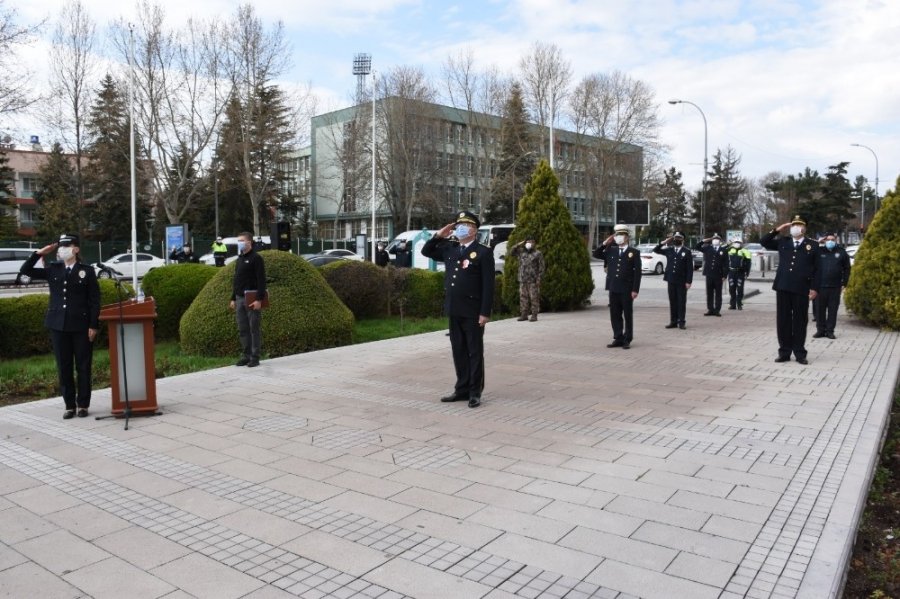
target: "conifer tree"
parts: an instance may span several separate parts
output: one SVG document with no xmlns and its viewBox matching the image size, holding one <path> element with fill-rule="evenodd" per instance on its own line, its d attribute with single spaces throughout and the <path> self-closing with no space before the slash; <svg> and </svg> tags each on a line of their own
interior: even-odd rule
<svg viewBox="0 0 900 599">
<path fill-rule="evenodd" d="M 546 161 L 541 160 L 526 187 L 525 192 L 518 209 L 516 225 L 508 241 L 508 248 L 532 235 L 544 257 L 546 268 L 541 284 L 541 306 L 544 311 L 572 310 L 582 307 L 589 298 L 594 288 L 591 272 L 589 255 L 584 240 L 572 222 L 571 216 L 559 194 L 559 180 Z M 508 255 L 504 267 L 502 291 L 505 305 L 518 306 L 518 259 Z"/>
<path fill-rule="evenodd" d="M 15 205 L 14 172 L 12 168 L 8 166 L 9 159 L 3 147 L 0 145 L 0 239 L 6 239 L 14 237 L 17 232 L 17 223 L 15 213 Z"/>
<path fill-rule="evenodd" d="M 36 214 L 38 222 L 37 232 L 39 237 L 52 238 L 64 233 L 81 233 L 84 228 L 84 215 L 79 205 L 77 194 L 77 183 L 73 167 L 69 159 L 63 152 L 62 146 L 58 143 L 54 143 L 46 161 L 41 167 L 38 174 L 39 188 L 34 197 L 37 204 Z"/>
<path fill-rule="evenodd" d="M 509 97 L 504 108 L 504 114 L 500 134 L 500 150 L 498 162 L 498 171 L 490 184 L 490 200 L 482 214 L 485 224 L 514 222 L 517 216 L 513 214 L 514 198 L 520 198 L 524 187 L 535 165 L 533 154 L 529 151 L 534 145 L 528 130 L 527 114 L 524 104 L 520 86 L 515 82 L 511 88 Z"/>
</svg>

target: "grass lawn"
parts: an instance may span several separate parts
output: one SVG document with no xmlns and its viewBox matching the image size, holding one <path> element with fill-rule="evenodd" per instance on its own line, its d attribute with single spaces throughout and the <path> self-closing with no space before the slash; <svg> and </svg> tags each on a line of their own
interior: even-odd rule
<svg viewBox="0 0 900 599">
<path fill-rule="evenodd" d="M 59 392 L 54 358 L 52 354 L 47 354 L 16 359 L 0 361 L 0 406 L 57 396 Z M 363 320 L 355 323 L 353 334 L 354 343 L 361 343 L 447 329 L 447 318 L 402 319 L 394 317 L 390 318 Z M 156 377 L 161 378 L 230 365 L 236 360 L 237 356 L 218 358 L 184 354 L 176 341 L 156 343 L 155 354 Z M 98 390 L 110 385 L 109 357 L 107 348 L 99 348 L 94 352 L 93 365 L 93 387 Z"/>
</svg>

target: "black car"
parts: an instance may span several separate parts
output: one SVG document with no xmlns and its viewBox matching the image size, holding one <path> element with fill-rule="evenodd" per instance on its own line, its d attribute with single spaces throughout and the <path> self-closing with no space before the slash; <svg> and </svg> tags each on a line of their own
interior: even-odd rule
<svg viewBox="0 0 900 599">
<path fill-rule="evenodd" d="M 320 267 L 334 262 L 347 261 L 344 257 L 332 255 L 315 254 L 313 255 L 303 255 L 302 257 L 308 261 L 312 266 Z"/>
</svg>

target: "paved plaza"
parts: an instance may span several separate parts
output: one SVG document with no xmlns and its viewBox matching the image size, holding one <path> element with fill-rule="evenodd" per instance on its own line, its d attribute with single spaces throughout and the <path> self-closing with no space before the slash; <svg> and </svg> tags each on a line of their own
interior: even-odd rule
<svg viewBox="0 0 900 599">
<path fill-rule="evenodd" d="M 645 598 L 830 597 L 838 594 L 900 369 L 900 335 L 864 327 L 842 314 L 833 340 L 809 339 L 809 365 L 776 364 L 775 299 L 768 283 L 751 283 L 759 293 L 746 300 L 744 310 L 704 318 L 702 281 L 689 293 L 688 330 L 666 330 L 668 310 L 660 277 L 647 277 L 635 310 L 636 332 L 631 350 L 605 348 L 611 337 L 604 292 L 596 292 L 590 310 L 541 315 L 538 322 L 496 321 L 486 332 L 487 383 L 482 408 L 437 401 L 453 387 L 449 342 L 442 332 L 267 360 L 255 369 L 231 367 L 158 380 L 161 417 L 134 420 L 126 432 L 121 420 L 63 419 L 60 397 L 0 409 L 0 596 L 20 598 L 288 598 Z M 107 413 L 111 394 L 103 389 L 94 394 L 92 414 Z"/>
</svg>

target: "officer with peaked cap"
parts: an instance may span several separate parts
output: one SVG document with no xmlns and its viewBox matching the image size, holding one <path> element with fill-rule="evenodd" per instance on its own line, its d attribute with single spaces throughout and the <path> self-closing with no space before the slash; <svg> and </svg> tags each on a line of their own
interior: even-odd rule
<svg viewBox="0 0 900 599">
<path fill-rule="evenodd" d="M 675 232 L 672 236 L 662 241 L 653 248 L 653 252 L 667 256 L 667 263 L 664 278 L 668 285 L 668 293 L 670 312 L 670 321 L 665 328 L 672 329 L 677 328 L 686 329 L 686 302 L 687 290 L 691 288 L 694 268 L 692 251 L 684 247 L 684 235 L 680 232 Z"/>
<path fill-rule="evenodd" d="M 720 236 L 717 232 L 711 237 L 701 240 L 696 244 L 695 249 L 703 253 L 704 257 L 703 264 L 703 274 L 705 278 L 706 286 L 707 311 L 703 316 L 721 316 L 722 296 L 723 284 L 727 277 L 727 253 Z"/>
<path fill-rule="evenodd" d="M 92 343 L 99 331 L 100 294 L 99 287 L 93 267 L 80 263 L 79 236 L 72 234 L 63 234 L 56 243 L 50 244 L 33 253 L 21 268 L 21 273 L 34 279 L 47 280 L 49 289 L 49 305 L 44 324 L 49 329 L 57 367 L 59 383 L 65 404 L 64 420 L 77 416 L 87 417 L 91 396 Z M 35 265 L 41 258 L 49 255 L 56 250 L 59 261 L 47 263 L 43 269 Z M 73 374 L 73 359 L 77 378 L 77 388 Z"/>
<path fill-rule="evenodd" d="M 819 250 L 817 241 L 805 237 L 806 223 L 798 214 L 791 222 L 782 224 L 761 238 L 761 243 L 766 249 L 779 252 L 779 263 L 773 286 L 776 292 L 778 349 L 778 355 L 775 362 L 788 362 L 792 351 L 798 363 L 807 364 L 807 351 L 805 347 L 809 308 L 809 301 L 817 297 L 818 284 L 816 273 Z M 788 237 L 779 237 L 780 232 L 790 229 Z"/>
<path fill-rule="evenodd" d="M 456 375 L 454 392 L 442 398 L 443 402 L 468 401 L 468 407 L 473 408 L 480 406 L 484 382 L 483 338 L 485 325 L 489 322 L 493 306 L 495 273 L 493 251 L 475 241 L 480 222 L 477 216 L 468 211 L 460 211 L 453 222 L 445 226 L 423 245 L 421 252 L 424 256 L 445 263 L 444 289 L 445 293 L 445 311 L 449 319 L 449 332 Z"/>
<path fill-rule="evenodd" d="M 613 341 L 606 346 L 610 348 L 619 347 L 629 350 L 633 335 L 633 302 L 639 295 L 642 268 L 640 254 L 637 249 L 629 245 L 629 230 L 627 225 L 620 224 L 614 227 L 614 234 L 608 237 L 594 252 L 595 257 L 604 259 L 607 269 L 605 286 L 609 293 L 609 303 L 610 319 L 614 337 Z"/>
</svg>

